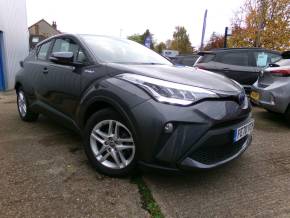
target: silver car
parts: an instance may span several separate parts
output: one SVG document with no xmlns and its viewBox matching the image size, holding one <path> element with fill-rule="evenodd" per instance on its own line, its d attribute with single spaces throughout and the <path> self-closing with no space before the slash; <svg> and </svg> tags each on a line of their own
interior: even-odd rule
<svg viewBox="0 0 290 218">
<path fill-rule="evenodd" d="M 261 106 L 269 111 L 284 114 L 287 120 L 290 121 L 290 61 L 289 57 L 290 53 L 289 51 L 282 54 L 283 59 L 280 60 L 270 65 L 270 66 L 260 73 L 258 80 L 254 83 L 250 97 L 253 102 Z"/>
</svg>

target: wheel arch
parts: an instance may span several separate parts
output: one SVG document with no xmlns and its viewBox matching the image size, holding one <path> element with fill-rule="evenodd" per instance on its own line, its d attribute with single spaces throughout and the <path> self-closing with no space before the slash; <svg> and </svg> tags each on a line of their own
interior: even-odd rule
<svg viewBox="0 0 290 218">
<path fill-rule="evenodd" d="M 123 104 L 122 104 L 107 97 L 96 97 L 93 99 L 87 104 L 86 105 L 84 109 L 80 114 L 80 124 L 82 129 L 84 128 L 89 118 L 96 112 L 106 108 L 110 108 L 117 112 L 125 121 L 127 121 L 130 126 L 131 130 L 136 134 L 134 126 L 133 116 L 130 113 L 130 109 Z"/>
<path fill-rule="evenodd" d="M 14 87 L 17 93 L 17 91 L 18 91 L 21 86 L 22 88 L 22 84 L 20 82 L 16 82 Z"/>
</svg>

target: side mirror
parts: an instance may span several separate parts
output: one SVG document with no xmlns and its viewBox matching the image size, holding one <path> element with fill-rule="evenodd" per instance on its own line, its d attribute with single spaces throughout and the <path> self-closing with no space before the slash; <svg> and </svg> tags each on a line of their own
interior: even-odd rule
<svg viewBox="0 0 290 218">
<path fill-rule="evenodd" d="M 67 65 L 72 65 L 73 63 L 73 59 L 74 57 L 73 52 L 54 52 L 49 59 L 51 61 L 55 63 Z"/>
</svg>

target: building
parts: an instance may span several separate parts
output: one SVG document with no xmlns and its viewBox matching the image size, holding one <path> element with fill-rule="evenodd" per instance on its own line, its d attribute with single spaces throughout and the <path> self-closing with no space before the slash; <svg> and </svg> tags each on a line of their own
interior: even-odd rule
<svg viewBox="0 0 290 218">
<path fill-rule="evenodd" d="M 45 39 L 50 37 L 61 33 L 58 29 L 57 31 L 57 26 L 55 21 L 53 21 L 52 25 L 43 19 L 40 20 L 28 28 L 29 32 L 29 42 L 30 48 L 34 48 L 37 43 Z"/>
<path fill-rule="evenodd" d="M 19 62 L 25 58 L 28 54 L 29 50 L 28 37 L 29 37 L 27 25 L 26 4 L 26 0 L 0 0 L 0 91 L 11 89 L 14 87 L 15 75 L 20 68 Z"/>
</svg>

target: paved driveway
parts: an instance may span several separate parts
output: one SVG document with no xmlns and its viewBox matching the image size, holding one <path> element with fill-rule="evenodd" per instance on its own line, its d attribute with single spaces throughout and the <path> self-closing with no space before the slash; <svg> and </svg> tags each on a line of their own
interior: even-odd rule
<svg viewBox="0 0 290 218">
<path fill-rule="evenodd" d="M 114 179 L 103 176 L 95 172 L 89 165 L 81 147 L 81 140 L 73 133 L 42 117 L 35 123 L 26 123 L 19 120 L 15 104 L 15 96 L 12 94 L 0 95 L 0 217 L 148 217 L 148 213 L 141 207 L 140 196 L 136 184 L 131 183 L 129 179 Z M 150 189 L 163 214 L 168 217 L 290 217 L 290 129 L 283 121 L 281 117 L 267 112 L 261 109 L 255 108 L 253 114 L 256 120 L 253 143 L 240 159 L 222 168 L 210 171 L 195 173 L 185 176 L 169 176 L 146 173 L 143 177 Z"/>
</svg>

